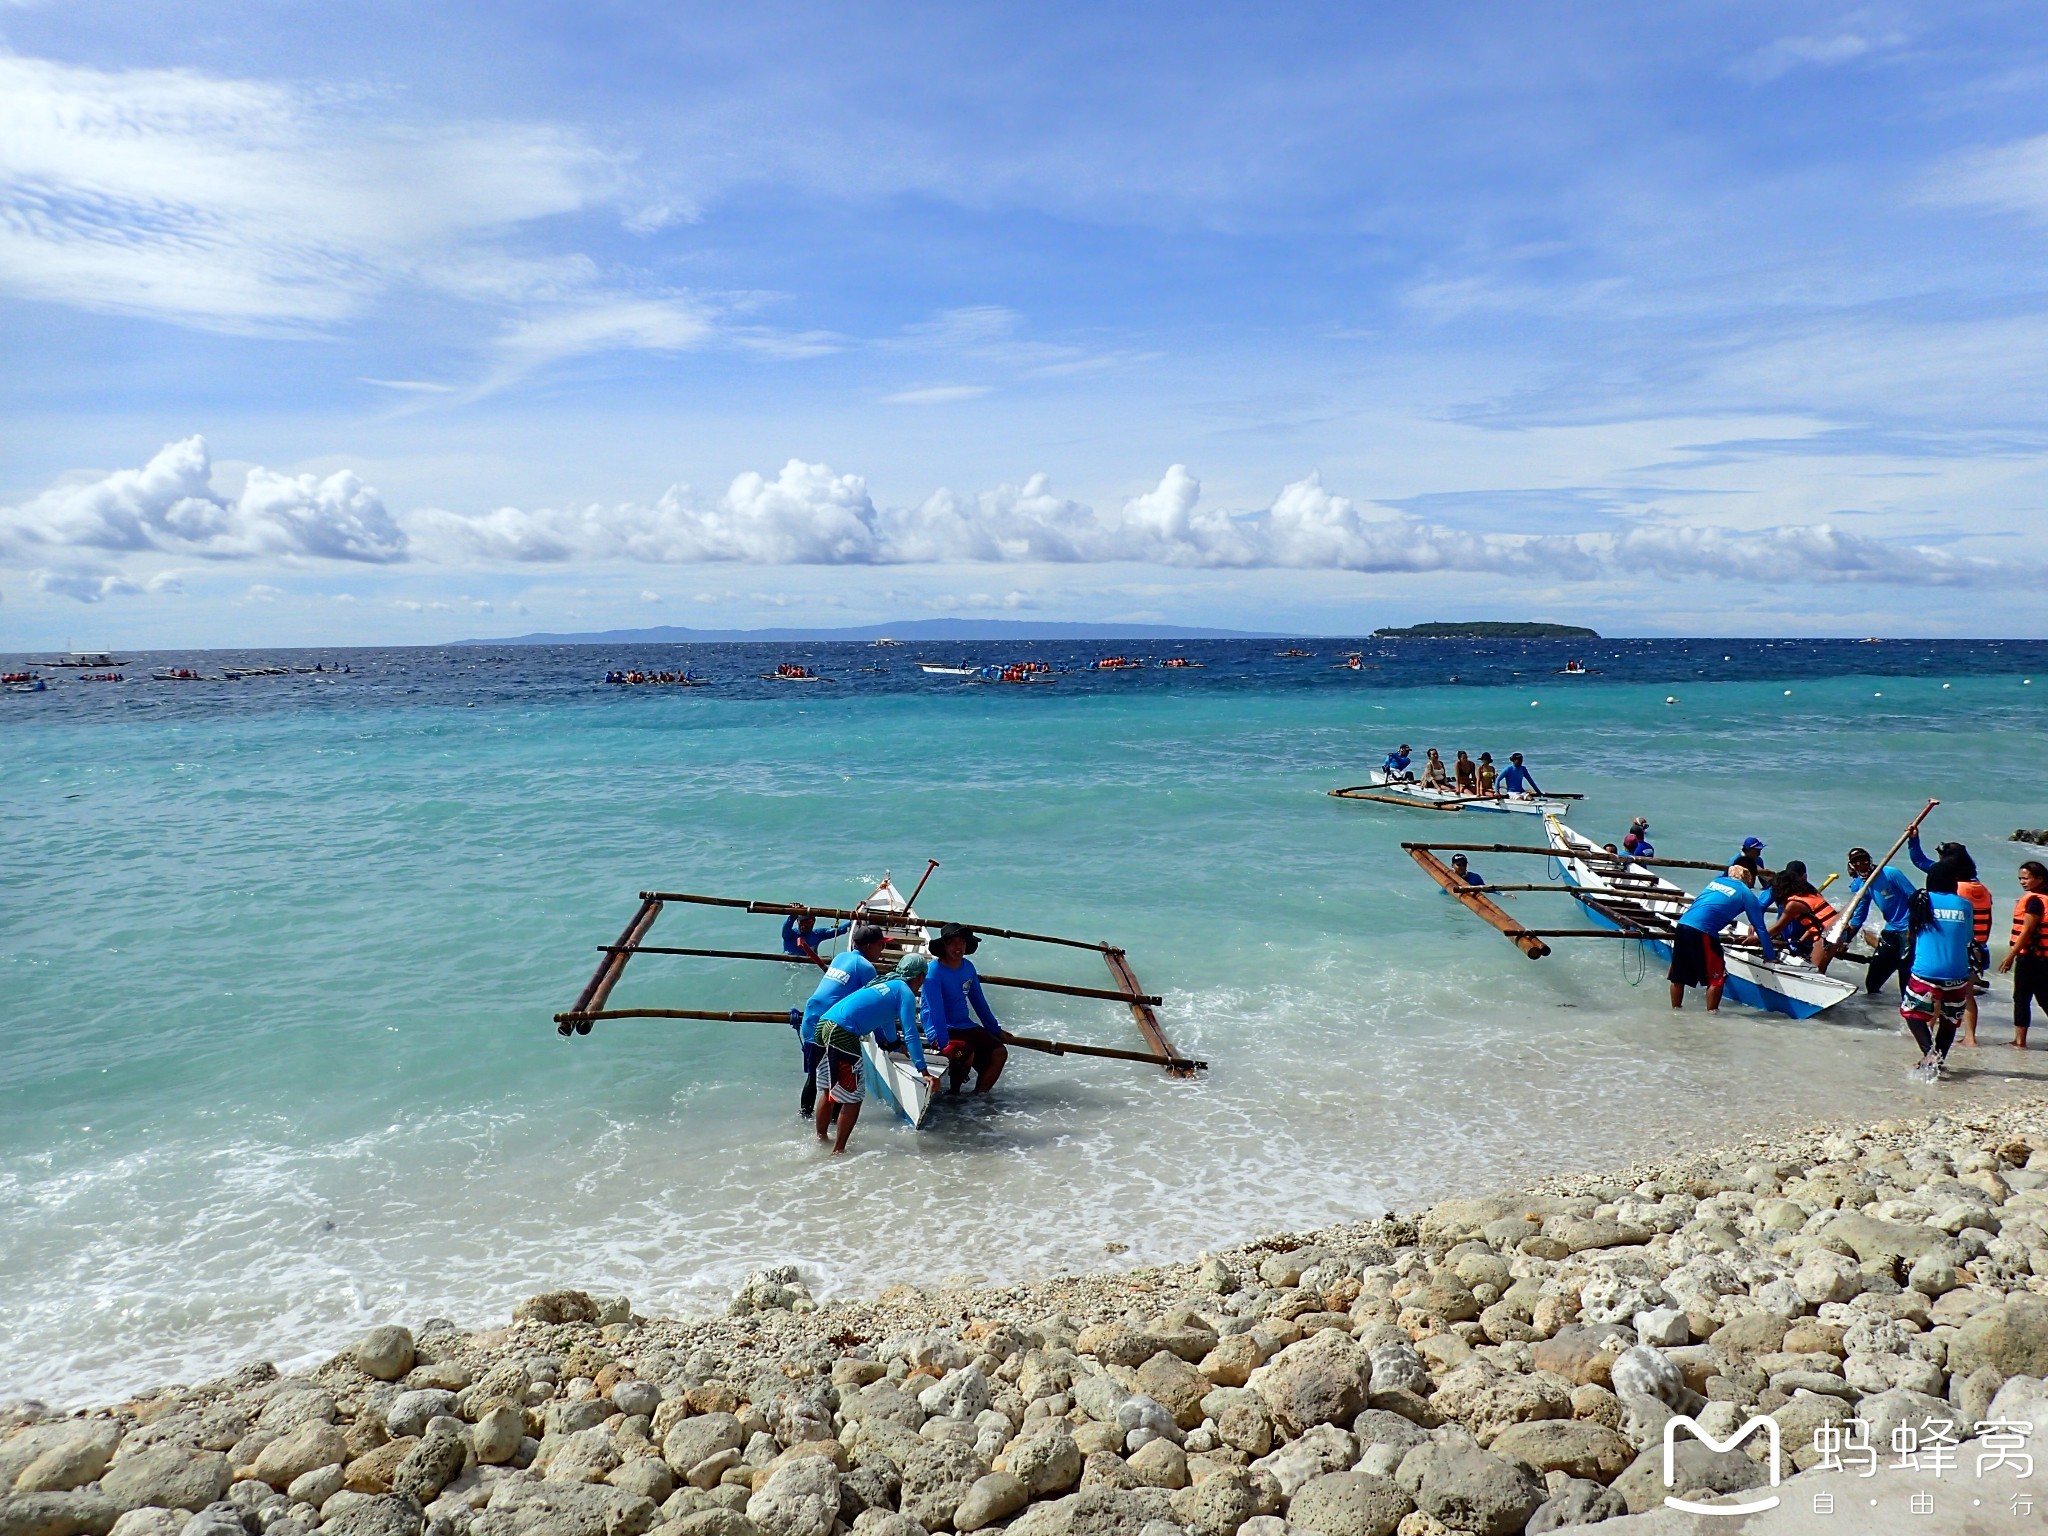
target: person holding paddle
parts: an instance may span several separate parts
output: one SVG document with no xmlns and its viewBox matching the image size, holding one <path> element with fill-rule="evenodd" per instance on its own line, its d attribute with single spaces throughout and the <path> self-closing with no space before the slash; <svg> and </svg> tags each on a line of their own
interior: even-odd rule
<svg viewBox="0 0 2048 1536">
<path fill-rule="evenodd" d="M 1928 874 L 1926 890 L 1914 892 L 1908 903 L 1908 937 L 1911 961 L 1902 988 L 1901 1016 L 1924 1054 L 1911 1075 L 1918 1081 L 1935 1082 L 1944 1074 L 1947 1056 L 1961 1023 L 1966 1003 L 1973 999 L 1970 956 L 1975 917 L 1971 903 L 1956 893 L 1965 865 L 1953 859 L 1941 859 Z"/>
<path fill-rule="evenodd" d="M 1853 896 L 1843 934 L 1835 947 L 1838 954 L 1847 949 L 1847 936 L 1859 929 L 1873 902 L 1884 921 L 1884 928 L 1868 964 L 1865 983 L 1866 994 L 1874 997 L 1894 974 L 1904 976 L 1907 968 L 1906 949 L 1910 904 L 1915 891 L 1911 880 L 1893 865 L 1876 866 L 1868 850 L 1859 846 L 1849 850 L 1846 858 Z"/>
</svg>

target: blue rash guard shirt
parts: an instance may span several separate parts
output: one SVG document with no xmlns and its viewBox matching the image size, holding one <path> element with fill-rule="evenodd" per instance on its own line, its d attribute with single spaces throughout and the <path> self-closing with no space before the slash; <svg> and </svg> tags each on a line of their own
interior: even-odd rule
<svg viewBox="0 0 2048 1536">
<path fill-rule="evenodd" d="M 1770 961 L 1777 959 L 1775 947 L 1767 931 L 1767 924 L 1762 906 L 1754 891 L 1733 877 L 1723 876 L 1710 881 L 1679 920 L 1679 925 L 1710 934 L 1719 933 L 1741 916 L 1748 919 L 1761 945 L 1765 960 Z"/>
<path fill-rule="evenodd" d="M 1528 792 L 1541 795 L 1540 790 L 1528 769 L 1523 765 L 1511 763 L 1509 767 L 1498 776 L 1497 785 L 1501 791 L 1512 794 Z"/>
<path fill-rule="evenodd" d="M 1383 769 L 1389 773 L 1400 774 L 1409 772 L 1411 767 L 1412 759 L 1410 755 L 1397 752 L 1388 755 L 1383 764 Z"/>
<path fill-rule="evenodd" d="M 917 1029 L 918 999 L 907 982 L 897 977 L 879 980 L 847 995 L 825 1011 L 820 1022 L 852 1036 L 875 1037 L 883 1043 L 894 1045 L 899 1038 L 915 1067 L 920 1073 L 928 1070 Z M 888 1032 L 893 1025 L 895 1040 Z"/>
<path fill-rule="evenodd" d="M 1001 1028 L 984 995 L 976 968 L 965 958 L 957 969 L 935 962 L 928 968 L 922 996 L 921 1021 L 926 1042 L 943 1051 L 954 1034 L 980 1027 L 999 1033 Z"/>
<path fill-rule="evenodd" d="M 1872 896 L 1884 919 L 1886 932 L 1905 933 L 1908 923 L 1910 902 L 1915 890 L 1912 882 L 1894 866 L 1887 864 L 1875 872 L 1868 882 L 1852 878 L 1851 889 L 1858 897 L 1851 905 L 1851 915 L 1845 929 L 1852 932 L 1861 925 Z"/>
<path fill-rule="evenodd" d="M 875 982 L 878 976 L 873 965 L 858 951 L 849 950 L 833 959 L 804 1007 L 800 1028 L 801 1039 L 807 1044 L 815 1043 L 817 1021 L 832 1006 L 848 995 Z"/>
<path fill-rule="evenodd" d="M 797 927 L 797 916 L 786 917 L 782 930 L 782 947 L 786 954 L 810 957 L 815 955 L 819 944 L 847 933 L 852 926 L 850 922 L 831 929 L 814 928 L 808 935 L 801 934 Z"/>
<path fill-rule="evenodd" d="M 1969 949 L 1974 936 L 1975 911 L 1967 900 L 1953 893 L 1934 892 L 1930 894 L 1932 921 L 1914 931 L 1911 971 L 1914 976 L 1930 981 L 1953 985 L 1967 980 L 1970 976 Z"/>
</svg>

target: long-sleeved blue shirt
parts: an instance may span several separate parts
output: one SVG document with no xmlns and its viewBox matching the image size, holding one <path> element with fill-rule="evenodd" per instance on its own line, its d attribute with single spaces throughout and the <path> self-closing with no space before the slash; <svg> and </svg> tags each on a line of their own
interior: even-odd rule
<svg viewBox="0 0 2048 1536">
<path fill-rule="evenodd" d="M 1776 959 L 1776 949 L 1768 933 L 1764 910 L 1755 892 L 1734 877 L 1722 876 L 1708 882 L 1679 920 L 1680 925 L 1711 934 L 1718 933 L 1740 917 L 1746 917 L 1755 931 L 1767 961 Z"/>
<path fill-rule="evenodd" d="M 1540 788 L 1527 768 L 1520 764 L 1512 764 L 1498 776 L 1498 788 L 1505 793 L 1518 794 L 1525 792 L 1541 794 Z"/>
<path fill-rule="evenodd" d="M 987 1001 L 973 962 L 963 959 L 957 968 L 935 962 L 929 967 L 923 987 L 921 1021 L 926 1042 L 943 1051 L 953 1034 L 978 1027 L 999 1033 L 1001 1027 Z"/>
<path fill-rule="evenodd" d="M 831 929 L 814 927 L 807 936 L 797 928 L 798 919 L 794 914 L 785 918 L 781 939 L 784 952 L 791 955 L 815 956 L 819 944 L 847 933 L 852 926 L 850 922 Z"/>
<path fill-rule="evenodd" d="M 1911 974 L 1932 981 L 1952 984 L 1964 981 L 1970 976 L 1969 951 L 1974 935 L 1974 909 L 1967 900 L 1953 893 L 1930 892 L 1933 921 L 1913 932 Z"/>
<path fill-rule="evenodd" d="M 1395 752 L 1389 754 L 1382 764 L 1384 770 L 1393 774 L 1402 774 L 1410 771 L 1412 759 L 1409 754 Z"/>
<path fill-rule="evenodd" d="M 918 998 L 905 980 L 893 978 L 882 979 L 852 992 L 825 1010 L 820 1022 L 853 1036 L 876 1037 L 886 1044 L 895 1044 L 888 1031 L 892 1025 L 918 1072 L 928 1070 L 917 1028 Z"/>
<path fill-rule="evenodd" d="M 805 1044 L 815 1043 L 817 1021 L 833 1005 L 849 994 L 873 983 L 878 978 L 874 966 L 859 951 L 849 950 L 835 957 L 821 978 L 804 1008 L 800 1028 L 801 1037 Z"/>
<path fill-rule="evenodd" d="M 1922 872 L 1929 872 L 1935 867 L 1936 859 L 1926 852 L 1920 840 L 1917 826 L 1909 835 L 1909 855 L 1913 864 Z"/>
<path fill-rule="evenodd" d="M 1894 866 L 1887 864 L 1873 874 L 1867 882 L 1861 878 L 1851 879 L 1851 892 L 1856 894 L 1845 930 L 1852 932 L 1861 925 L 1873 897 L 1889 932 L 1903 933 L 1907 930 L 1910 902 L 1915 890 L 1911 880 Z"/>
</svg>

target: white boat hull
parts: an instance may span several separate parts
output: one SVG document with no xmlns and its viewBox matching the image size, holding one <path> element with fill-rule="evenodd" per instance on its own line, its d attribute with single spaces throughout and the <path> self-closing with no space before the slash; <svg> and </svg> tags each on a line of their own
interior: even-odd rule
<svg viewBox="0 0 2048 1536">
<path fill-rule="evenodd" d="M 1815 1016 L 1860 990 L 1856 982 L 1825 974 L 1796 957 L 1766 963 L 1757 952 L 1724 945 L 1726 976 L 1725 996 L 1745 1006 L 1804 1019 Z M 1627 867 L 1642 878 L 1618 885 L 1600 846 L 1552 818 L 1546 821 L 1547 840 L 1555 850 L 1565 881 L 1582 890 L 1609 894 L 1618 901 L 1641 909 L 1651 918 L 1673 924 L 1691 906 L 1692 894 L 1635 863 Z M 1627 926 L 1592 904 L 1580 904 L 1586 916 L 1603 928 L 1627 932 Z M 1667 940 L 1651 938 L 1642 943 L 1668 964 L 1672 948 Z M 1739 922 L 1729 933 L 1734 937 L 1750 936 L 1748 924 Z M 1585 854 L 1601 855 L 1597 862 L 1586 859 Z"/>
<path fill-rule="evenodd" d="M 1481 797 L 1468 792 L 1449 789 L 1424 788 L 1421 784 L 1390 778 L 1385 769 L 1375 769 L 1368 784 L 1374 793 L 1388 798 L 1404 800 L 1433 809 L 1560 817 L 1570 812 L 1569 802 L 1545 798 L 1527 798 L 1503 794 Z"/>
<path fill-rule="evenodd" d="M 891 1108 L 914 1128 L 922 1128 L 929 1113 L 933 1097 L 931 1086 L 915 1068 L 906 1053 L 885 1049 L 873 1040 L 863 1040 L 864 1075 L 868 1091 Z"/>
</svg>

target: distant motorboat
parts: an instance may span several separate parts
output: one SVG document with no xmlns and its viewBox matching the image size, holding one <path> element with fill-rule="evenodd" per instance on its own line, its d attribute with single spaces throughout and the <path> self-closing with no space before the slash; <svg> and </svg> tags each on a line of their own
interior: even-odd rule
<svg viewBox="0 0 2048 1536">
<path fill-rule="evenodd" d="M 103 670 L 129 664 L 118 660 L 111 653 L 94 651 L 71 651 L 63 658 L 54 660 L 46 664 L 57 668 Z"/>
<path fill-rule="evenodd" d="M 981 669 L 966 665 L 950 665 L 919 663 L 920 671 L 928 675 L 964 677 L 978 676 Z"/>
</svg>

